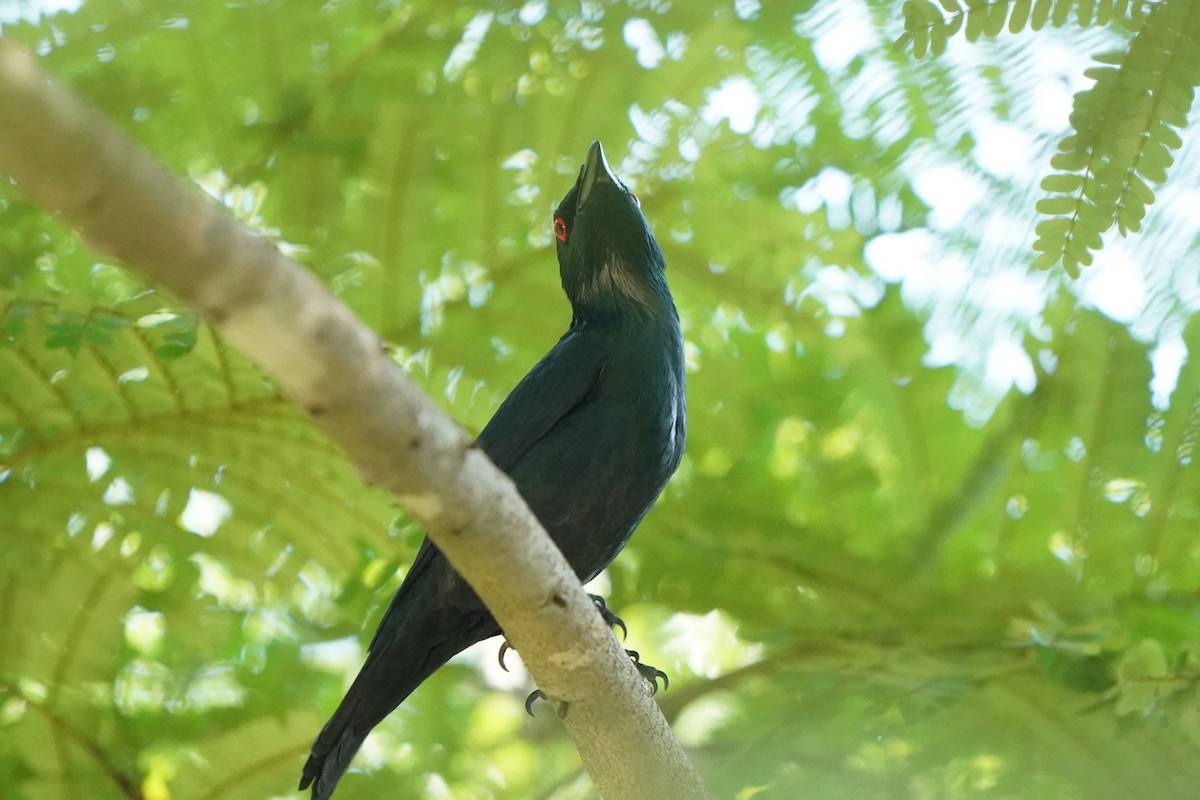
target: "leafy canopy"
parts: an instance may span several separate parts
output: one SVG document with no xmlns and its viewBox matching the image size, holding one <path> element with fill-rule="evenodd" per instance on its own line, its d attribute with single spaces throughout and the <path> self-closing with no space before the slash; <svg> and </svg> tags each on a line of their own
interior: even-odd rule
<svg viewBox="0 0 1200 800">
<path fill-rule="evenodd" d="M 552 343 L 569 320 L 552 257 L 550 213 L 595 137 L 640 197 L 662 243 L 688 341 L 691 430 L 685 465 L 600 587 L 630 624 L 630 644 L 673 677 L 661 701 L 718 797 L 1190 797 L 1200 778 L 1200 626 L 1197 622 L 1200 398 L 1195 140 L 1187 126 L 1197 77 L 1199 6 L 1188 2 L 1019 2 L 670 3 L 651 0 L 569 3 L 88 3 L 76 10 L 5 23 L 4 34 L 29 43 L 51 69 L 162 160 L 305 262 L 396 348 L 396 357 L 467 429 L 478 430 L 510 387 Z M 362 486 L 336 451 L 261 375 L 172 299 L 141 285 L 4 184 L 0 189 L 0 783 L 13 798 L 243 798 L 289 795 L 312 737 L 341 694 L 422 535 L 384 495 Z M 585 797 L 590 788 L 553 720 L 523 717 L 524 685 L 497 672 L 491 644 L 443 669 L 373 736 L 338 797 Z"/>
</svg>

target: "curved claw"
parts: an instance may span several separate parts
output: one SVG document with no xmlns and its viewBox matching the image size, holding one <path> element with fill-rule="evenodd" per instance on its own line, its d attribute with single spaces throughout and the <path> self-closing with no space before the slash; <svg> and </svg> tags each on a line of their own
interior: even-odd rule
<svg viewBox="0 0 1200 800">
<path fill-rule="evenodd" d="M 529 716 L 534 716 L 533 711 L 533 704 L 540 699 L 550 702 L 549 699 L 541 689 L 533 691 L 526 699 L 525 704 L 525 710 Z M 559 719 L 565 718 L 568 710 L 568 704 L 565 700 L 555 703 L 555 711 Z"/>
<path fill-rule="evenodd" d="M 602 596 L 589 594 L 589 596 L 595 604 L 602 618 L 610 628 L 619 627 L 622 631 L 622 640 L 626 639 L 628 635 L 627 627 L 622 618 L 609 609 L 606 602 Z"/>
<path fill-rule="evenodd" d="M 626 650 L 626 653 L 630 658 L 637 670 L 652 687 L 652 694 L 656 694 L 659 689 L 657 681 L 661 678 L 663 682 L 663 690 L 669 689 L 669 676 L 663 671 L 651 665 L 642 663 L 638 651 L 632 650 Z"/>
<path fill-rule="evenodd" d="M 509 672 L 509 670 L 505 663 L 505 654 L 512 648 L 506 640 L 504 640 L 501 645 L 498 652 L 498 659 L 499 665 L 505 672 Z"/>
<path fill-rule="evenodd" d="M 534 703 L 539 699 L 548 700 L 548 698 L 542 690 L 539 689 L 535 690 L 526 698 L 524 706 L 526 711 L 529 716 L 534 716 L 532 708 Z"/>
</svg>

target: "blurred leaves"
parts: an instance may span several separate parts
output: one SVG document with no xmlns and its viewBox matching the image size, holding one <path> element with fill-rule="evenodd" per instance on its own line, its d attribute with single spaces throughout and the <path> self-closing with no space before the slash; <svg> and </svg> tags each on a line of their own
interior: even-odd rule
<svg viewBox="0 0 1200 800">
<path fill-rule="evenodd" d="M 1148 205 L 1154 201 L 1154 186 L 1163 184 L 1182 142 L 1179 133 L 1186 126 L 1196 87 L 1200 84 L 1200 13 L 1191 2 L 1154 3 L 1126 51 L 1101 54 L 1096 57 L 1103 66 L 1091 68 L 1084 73 L 1095 81 L 1091 88 L 1076 95 L 1071 123 L 1076 133 L 1063 139 L 1050 165 L 1057 171 L 1041 183 L 1051 197 L 1038 203 L 1038 210 L 1052 218 L 1039 223 L 1035 249 L 1041 253 L 1036 264 L 1045 268 L 1060 261 L 1073 277 L 1078 275 L 1080 265 L 1089 266 L 1101 243 L 1099 236 L 1115 225 L 1122 235 L 1139 231 Z"/>
<path fill-rule="evenodd" d="M 1016 34 L 1026 30 L 1039 31 L 1049 24 L 1057 29 L 1072 22 L 1083 28 L 1117 23 L 1126 26 L 1136 26 L 1149 8 L 1159 4 L 1140 0 L 936 0 L 905 0 L 902 7 L 905 33 L 898 39 L 898 44 L 911 48 L 918 59 L 930 53 L 937 56 L 945 52 L 947 39 L 963 30 L 968 41 L 975 42 L 983 37 L 994 38 L 1005 32 Z"/>
<path fill-rule="evenodd" d="M 1040 185 L 1050 195 L 1036 204 L 1044 218 L 1037 226 L 1035 266 L 1046 269 L 1060 263 L 1072 277 L 1079 277 L 1080 266 L 1089 266 L 1101 245 L 1101 236 L 1115 225 L 1123 236 L 1140 230 L 1147 206 L 1155 201 L 1154 187 L 1164 183 L 1182 142 L 1179 132 L 1186 127 L 1196 87 L 1200 85 L 1200 12 L 1191 0 L 1164 0 L 1160 2 L 1035 0 L 965 0 L 906 0 L 902 8 L 905 31 L 896 44 L 910 48 L 917 59 L 944 54 L 948 39 L 963 30 L 968 41 L 1026 30 L 1040 31 L 1047 23 L 1058 29 L 1072 22 L 1080 27 L 1115 25 L 1134 33 L 1128 45 L 1093 56 L 1098 65 L 1083 71 L 1094 85 L 1076 94 L 1070 121 L 1073 133 L 1062 138 L 1050 165 L 1054 170 Z"/>
<path fill-rule="evenodd" d="M 906 2 L 904 42 L 942 58 L 917 63 L 893 46 L 901 27 L 894 3 L 795 4 L 646 2 L 287 5 L 277 2 L 132 5 L 96 0 L 77 10 L 4 26 L 159 158 L 308 265 L 393 344 L 395 360 L 472 431 L 569 323 L 550 246 L 549 214 L 597 137 L 642 201 L 664 248 L 688 343 L 690 444 L 682 469 L 606 578 L 612 604 L 630 623 L 630 644 L 673 677 L 659 698 L 719 797 L 1190 797 L 1200 777 L 1198 672 L 1200 333 L 1186 122 L 1194 79 L 1193 3 Z M 422 535 L 384 495 L 364 487 L 334 448 L 251 367 L 171 298 L 140 285 L 6 186 L 0 186 L 0 782 L 13 797 L 282 797 L 294 786 L 309 743 L 349 680 Z M 372 736 L 337 797 L 587 798 L 590 790 L 553 719 L 523 717 L 523 679 L 499 674 L 488 644 L 439 672 Z M 1127 257 L 1145 289 L 1141 313 L 1114 322 L 1083 286 L 1038 272 L 1027 246 L 1040 212 L 1042 259 L 1105 269 L 1106 229 L 1142 232 Z M 1050 83 L 1038 48 L 1081 42 L 1064 72 L 1093 79 L 1049 131 L 1035 101 Z M 1012 145 L 1026 132 L 1055 173 L 999 166 L 985 156 L 986 120 Z M 1172 342 L 1181 354 L 1176 375 L 1162 354 Z M 958 181 L 940 199 L 929 176 Z"/>
</svg>

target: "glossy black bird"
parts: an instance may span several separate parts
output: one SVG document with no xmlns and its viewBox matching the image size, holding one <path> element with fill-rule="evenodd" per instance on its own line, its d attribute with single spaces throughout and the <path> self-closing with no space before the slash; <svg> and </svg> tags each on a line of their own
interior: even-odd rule
<svg viewBox="0 0 1200 800">
<path fill-rule="evenodd" d="M 593 142 L 577 179 L 554 213 L 553 226 L 562 284 L 574 312 L 567 332 L 508 396 L 476 441 L 499 468 L 510 476 L 528 504 L 583 581 L 591 580 L 616 557 L 678 466 L 684 447 L 686 424 L 683 349 L 678 317 L 665 279 L 663 255 L 641 211 L 639 201 L 611 171 L 599 142 Z M 314 800 L 328 798 L 369 731 L 447 660 L 472 644 L 501 632 L 482 602 L 427 538 L 377 629 L 364 664 L 343 701 L 315 741 L 300 782 L 301 790 L 311 785 Z"/>
</svg>

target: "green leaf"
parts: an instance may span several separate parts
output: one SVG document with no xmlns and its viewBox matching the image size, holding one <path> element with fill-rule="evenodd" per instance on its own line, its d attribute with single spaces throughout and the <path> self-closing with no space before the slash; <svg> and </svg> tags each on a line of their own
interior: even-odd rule
<svg viewBox="0 0 1200 800">
<path fill-rule="evenodd" d="M 1008 3 L 1004 3 L 994 3 L 984 7 L 982 11 L 976 13 L 983 13 L 986 17 L 984 27 L 984 34 L 993 38 L 997 36 L 1004 30 L 1007 19 Z"/>
<path fill-rule="evenodd" d="M 1053 27 L 1060 28 L 1065 24 L 1075 3 L 1075 0 L 1054 0 L 1054 5 L 1050 15 L 1050 22 Z"/>
<path fill-rule="evenodd" d="M 966 30 L 965 35 L 968 42 L 976 42 L 984 32 L 986 20 L 986 14 L 983 8 L 974 8 L 966 14 Z"/>
<path fill-rule="evenodd" d="M 922 27 L 912 30 L 912 42 L 914 57 L 919 60 L 924 59 L 929 52 L 930 48 L 931 33 L 929 28 Z"/>
<path fill-rule="evenodd" d="M 1077 210 L 1078 202 L 1074 197 L 1057 197 L 1045 198 L 1037 202 L 1036 208 L 1039 213 L 1056 216 L 1071 214 Z"/>
<path fill-rule="evenodd" d="M 1054 0 L 1036 0 L 1034 3 L 1031 16 L 1031 28 L 1035 31 L 1041 30 L 1045 25 L 1049 18 L 1050 13 L 1052 9 Z"/>
<path fill-rule="evenodd" d="M 1145 639 L 1124 653 L 1117 665 L 1117 673 L 1119 694 L 1117 702 L 1116 713 L 1123 716 L 1132 713 L 1146 713 L 1154 706 L 1163 688 L 1163 680 L 1169 675 L 1169 666 L 1161 644 L 1155 640 Z"/>
<path fill-rule="evenodd" d="M 1096 4 L 1097 0 L 1077 0 L 1077 17 L 1080 27 L 1090 27 L 1094 20 L 1094 16 L 1096 12 Z M 1105 0 L 1101 0 L 1102 5 Z"/>
<path fill-rule="evenodd" d="M 1083 178 L 1078 175 L 1066 173 L 1056 173 L 1043 178 L 1040 184 L 1040 188 L 1046 192 L 1059 193 L 1074 193 L 1079 191 L 1083 184 Z"/>
<path fill-rule="evenodd" d="M 1024 30 L 1029 21 L 1033 6 L 1032 0 L 1014 0 L 1010 16 L 1008 25 L 1010 33 L 1016 34 Z"/>
</svg>

